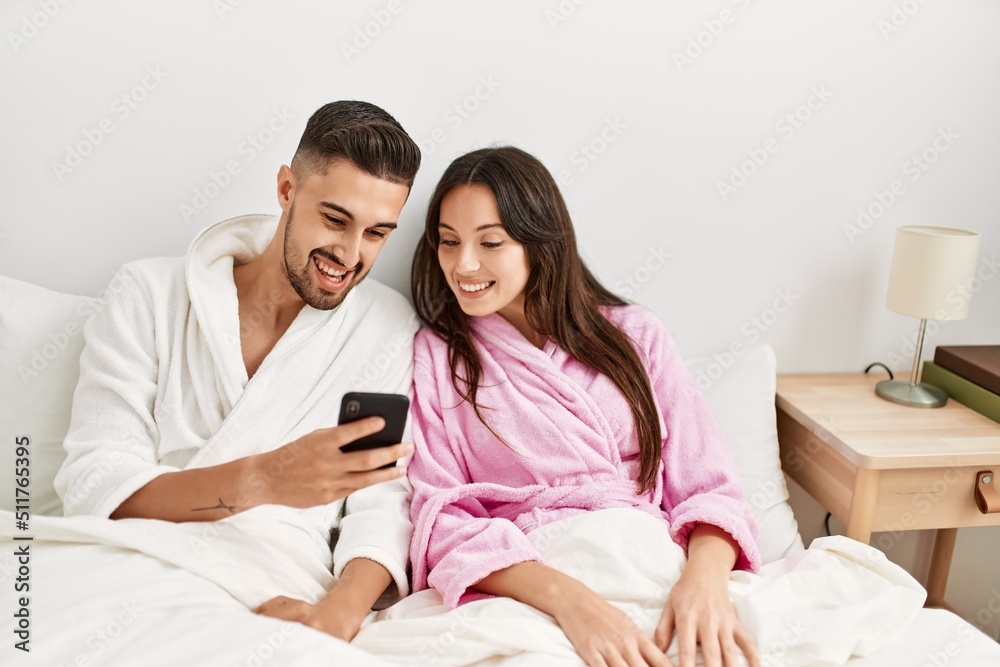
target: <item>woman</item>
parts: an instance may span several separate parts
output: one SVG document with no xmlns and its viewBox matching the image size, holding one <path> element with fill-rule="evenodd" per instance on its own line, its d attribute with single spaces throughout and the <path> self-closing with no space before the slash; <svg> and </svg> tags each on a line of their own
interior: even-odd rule
<svg viewBox="0 0 1000 667">
<path fill-rule="evenodd" d="M 481 149 L 454 160 L 440 180 L 430 204 L 425 231 L 413 262 L 412 285 L 417 311 L 426 327 L 415 339 L 413 427 L 416 452 L 408 470 L 414 493 L 411 511 L 416 531 L 411 549 L 415 590 L 432 585 L 450 608 L 485 594 L 510 597 L 551 615 L 588 665 L 669 665 L 664 654 L 676 630 L 681 666 L 693 665 L 698 642 L 707 665 L 737 665 L 741 653 L 756 665 L 755 647 L 737 619 L 726 587 L 733 567 L 755 571 L 759 566 L 753 525 L 726 445 L 665 327 L 650 312 L 622 301 L 602 286 L 580 260 L 568 211 L 551 175 L 537 159 L 515 147 Z M 581 512 L 624 507 L 647 512 L 668 523 L 673 540 L 687 549 L 688 563 L 668 597 L 651 640 L 628 617 L 577 580 L 542 564 L 526 532 Z"/>
</svg>

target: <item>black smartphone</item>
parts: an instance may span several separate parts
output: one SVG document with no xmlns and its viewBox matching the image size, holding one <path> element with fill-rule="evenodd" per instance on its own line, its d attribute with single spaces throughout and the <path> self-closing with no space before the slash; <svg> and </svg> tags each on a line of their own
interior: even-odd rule
<svg viewBox="0 0 1000 667">
<path fill-rule="evenodd" d="M 409 399 L 406 395 L 374 393 L 350 392 L 343 397 L 338 422 L 340 424 L 348 423 L 371 416 L 381 416 L 385 422 L 385 427 L 377 433 L 359 439 L 341 447 L 342 452 L 351 452 L 389 446 L 399 443 L 403 436 L 409 405 Z M 395 461 L 380 467 L 385 468 L 396 466 Z"/>
</svg>

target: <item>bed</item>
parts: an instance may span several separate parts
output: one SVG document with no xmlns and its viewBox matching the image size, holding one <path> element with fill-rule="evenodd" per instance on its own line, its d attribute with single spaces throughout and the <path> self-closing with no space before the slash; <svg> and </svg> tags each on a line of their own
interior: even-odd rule
<svg viewBox="0 0 1000 667">
<path fill-rule="evenodd" d="M 572 656 L 503 649 L 482 652 L 492 637 L 518 635 L 525 609 L 469 606 L 443 623 L 431 591 L 412 596 L 389 610 L 373 614 L 352 646 L 300 625 L 257 616 L 247 608 L 273 590 L 311 592 L 316 583 L 294 577 L 295 564 L 264 548 L 248 549 L 246 541 L 266 516 L 251 515 L 230 527 L 201 524 L 165 525 L 161 522 L 58 521 L 62 509 L 51 483 L 62 457 L 61 440 L 66 431 L 82 342 L 80 325 L 102 307 L 98 299 L 61 294 L 8 278 L 0 278 L 0 417 L 4 445 L 0 457 L 0 637 L 0 664 L 57 666 L 124 665 L 431 665 L 462 664 L 491 665 L 574 664 Z M 779 462 L 774 407 L 775 358 L 765 345 L 746 352 L 725 369 L 708 359 L 689 363 L 731 445 L 748 499 L 760 525 L 759 540 L 763 559 L 777 569 L 805 558 Z M 919 608 L 913 583 L 892 569 L 898 580 L 896 605 L 907 614 L 886 614 L 884 633 L 860 616 L 864 607 L 829 606 L 810 612 L 830 630 L 830 648 L 836 645 L 842 656 L 796 661 L 794 628 L 788 624 L 789 642 L 764 643 L 763 665 L 846 664 L 855 667 L 983 667 L 1000 664 L 1000 646 L 967 622 L 944 610 Z M 15 464 L 17 439 L 27 437 L 30 451 L 30 519 L 25 531 L 16 524 Z M 872 548 L 847 541 L 832 543 L 832 550 L 864 549 L 856 559 L 877 562 L 881 555 Z M 569 553 L 586 573 L 602 569 L 575 552 Z M 31 558 L 19 563 L 18 551 L 27 548 Z M 27 653 L 15 646 L 28 636 Z M 279 531 L 268 536 L 276 542 L 285 539 Z M 480 653 L 471 652 L 473 634 Z M 855 647 L 843 656 L 843 645 Z"/>
</svg>

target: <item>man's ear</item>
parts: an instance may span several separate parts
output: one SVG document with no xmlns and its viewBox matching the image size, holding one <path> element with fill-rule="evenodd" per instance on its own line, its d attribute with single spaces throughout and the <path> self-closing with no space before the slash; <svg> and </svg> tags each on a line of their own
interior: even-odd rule
<svg viewBox="0 0 1000 667">
<path fill-rule="evenodd" d="M 288 165 L 282 165 L 279 169 L 277 176 L 277 196 L 279 205 L 283 211 L 287 211 L 293 200 L 297 184 L 295 172 Z"/>
</svg>

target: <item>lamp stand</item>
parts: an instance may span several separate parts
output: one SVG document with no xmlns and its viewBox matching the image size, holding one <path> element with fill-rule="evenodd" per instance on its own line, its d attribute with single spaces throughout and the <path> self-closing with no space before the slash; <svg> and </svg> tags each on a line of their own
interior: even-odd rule
<svg viewBox="0 0 1000 667">
<path fill-rule="evenodd" d="M 911 375 L 909 382 L 901 380 L 886 380 L 878 383 L 875 390 L 877 395 L 886 400 L 911 407 L 924 408 L 937 408 L 942 407 L 946 404 L 948 397 L 946 392 L 935 386 L 919 382 L 920 364 L 927 319 L 921 319 Z"/>
</svg>

